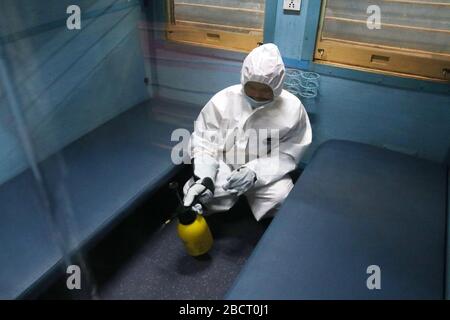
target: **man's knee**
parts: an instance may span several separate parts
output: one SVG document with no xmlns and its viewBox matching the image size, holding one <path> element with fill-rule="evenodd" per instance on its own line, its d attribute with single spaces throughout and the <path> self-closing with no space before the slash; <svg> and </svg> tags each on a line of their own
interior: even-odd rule
<svg viewBox="0 0 450 320">
<path fill-rule="evenodd" d="M 281 179 L 268 185 L 257 188 L 253 190 L 246 195 L 250 206 L 255 217 L 258 221 L 261 219 L 266 217 L 266 215 L 271 216 L 275 214 L 290 192 L 293 188 L 293 184 L 292 179 L 288 176 L 286 176 Z"/>
<path fill-rule="evenodd" d="M 290 176 L 286 175 L 281 179 L 277 181 L 271 183 L 265 186 L 262 186 L 253 190 L 253 192 L 257 198 L 263 198 L 270 199 L 274 202 L 282 202 L 287 196 L 292 189 L 294 185 Z"/>
</svg>

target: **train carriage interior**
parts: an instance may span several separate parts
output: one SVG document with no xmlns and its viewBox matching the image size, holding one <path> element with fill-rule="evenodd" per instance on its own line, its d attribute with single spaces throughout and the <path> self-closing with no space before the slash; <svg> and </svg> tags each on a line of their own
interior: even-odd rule
<svg viewBox="0 0 450 320">
<path fill-rule="evenodd" d="M 0 0 L 0 299 L 81 300 L 293 300 L 450 299 L 450 0 L 287 0 Z M 227 179 L 248 179 L 242 192 L 232 189 L 233 204 L 219 213 L 210 208 L 227 187 L 209 186 L 220 181 L 198 174 L 205 164 L 193 155 L 219 144 L 200 139 L 198 132 L 210 126 L 220 129 L 234 121 L 243 127 L 270 129 L 281 126 L 279 143 L 268 137 L 269 155 L 259 155 L 263 147 L 258 143 L 256 159 L 238 167 L 222 162 L 232 174 Z M 266 100 L 249 93 L 255 81 L 269 92 Z M 266 180 L 261 172 L 272 168 L 276 156 L 280 177 Z M 206 231 L 199 246 L 192 245 L 199 230 Z M 246 141 L 244 157 L 253 156 Z M 280 193 L 281 180 L 291 183 Z M 241 137 L 232 136 L 237 150 Z M 291 141 L 307 141 L 302 148 Z M 256 214 L 270 204 L 263 216 Z M 249 163 L 263 164 L 254 169 Z M 194 192 L 189 206 L 186 200 Z"/>
</svg>

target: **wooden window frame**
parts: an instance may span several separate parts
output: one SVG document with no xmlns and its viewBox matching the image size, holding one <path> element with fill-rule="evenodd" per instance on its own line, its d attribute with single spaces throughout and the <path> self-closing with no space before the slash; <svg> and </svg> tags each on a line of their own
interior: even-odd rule
<svg viewBox="0 0 450 320">
<path fill-rule="evenodd" d="M 445 82 L 450 81 L 450 55 L 410 49 L 405 49 L 367 43 L 354 42 L 340 39 L 322 38 L 322 33 L 325 19 L 326 7 L 328 0 L 323 0 L 320 15 L 320 22 L 316 42 L 316 46 L 314 56 L 314 62 L 322 64 L 327 64 L 336 66 L 384 74 Z"/>
<path fill-rule="evenodd" d="M 214 30 L 195 26 L 193 27 L 177 25 L 175 23 L 174 0 L 167 0 L 168 22 L 166 28 L 166 40 L 199 46 L 214 48 L 247 53 L 256 47 L 263 41 L 264 27 L 261 31 L 261 34 L 247 34 L 234 32 L 230 32 L 222 30 Z"/>
</svg>

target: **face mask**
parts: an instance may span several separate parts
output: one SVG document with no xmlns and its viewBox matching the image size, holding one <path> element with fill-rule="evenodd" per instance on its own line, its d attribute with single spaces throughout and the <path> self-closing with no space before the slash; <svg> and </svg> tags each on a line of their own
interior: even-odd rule
<svg viewBox="0 0 450 320">
<path fill-rule="evenodd" d="M 271 100 L 259 101 L 255 100 L 252 98 L 246 95 L 245 96 L 246 100 L 249 102 L 250 106 L 254 109 L 261 107 L 273 101 L 273 99 Z"/>
</svg>

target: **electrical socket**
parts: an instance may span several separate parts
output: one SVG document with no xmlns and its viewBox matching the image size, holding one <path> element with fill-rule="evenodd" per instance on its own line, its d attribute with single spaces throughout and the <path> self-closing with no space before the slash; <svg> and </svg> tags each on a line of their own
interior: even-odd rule
<svg viewBox="0 0 450 320">
<path fill-rule="evenodd" d="M 294 11 L 299 12 L 301 7 L 301 0 L 284 0 L 283 5 L 283 9 L 287 11 Z"/>
</svg>

